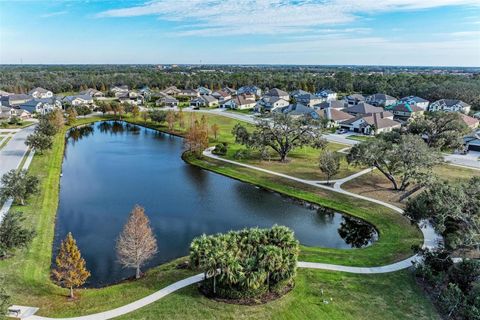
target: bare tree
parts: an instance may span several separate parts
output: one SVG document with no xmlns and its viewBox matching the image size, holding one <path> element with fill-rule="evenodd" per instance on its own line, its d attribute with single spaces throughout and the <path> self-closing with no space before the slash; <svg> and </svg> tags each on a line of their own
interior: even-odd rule
<svg viewBox="0 0 480 320">
<path fill-rule="evenodd" d="M 157 251 L 157 246 L 156 239 L 150 226 L 149 218 L 145 214 L 144 208 L 138 205 L 136 205 L 131 212 L 122 232 L 117 240 L 116 247 L 119 260 L 124 267 L 136 268 L 136 279 L 140 278 L 140 269 L 143 264 L 151 258 L 152 258 Z"/>
</svg>

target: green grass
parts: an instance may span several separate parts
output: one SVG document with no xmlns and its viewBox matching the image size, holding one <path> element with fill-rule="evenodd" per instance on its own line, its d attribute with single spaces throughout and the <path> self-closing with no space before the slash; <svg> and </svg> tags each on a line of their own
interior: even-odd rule
<svg viewBox="0 0 480 320">
<path fill-rule="evenodd" d="M 2 150 L 12 138 L 12 136 L 9 136 L 5 138 L 1 141 L 0 147 L 0 150 Z"/>
<path fill-rule="evenodd" d="M 186 288 L 144 309 L 124 317 L 130 319 L 157 319 L 170 316 L 180 318 L 270 318 L 343 318 L 380 317 L 384 314 L 396 318 L 435 318 L 435 314 L 430 305 L 419 292 L 408 272 L 395 273 L 390 276 L 368 276 L 308 270 L 300 270 L 295 290 L 280 300 L 261 306 L 249 307 L 228 305 L 211 301 L 199 296 L 194 286 Z M 189 270 L 176 270 L 174 262 L 151 269 L 142 280 L 120 284 L 100 289 L 79 290 L 80 299 L 72 302 L 66 300 L 67 290 L 54 285 L 49 279 L 55 219 L 59 194 L 59 181 L 64 149 L 64 133 L 56 135 L 53 148 L 42 155 L 36 154 L 28 172 L 40 178 L 40 192 L 28 200 L 27 206 L 13 208 L 24 213 L 27 219 L 25 223 L 36 231 L 36 235 L 28 249 L 18 251 L 14 257 L 6 260 L 0 260 L 0 274 L 5 275 L 5 286 L 15 304 L 40 307 L 39 315 L 61 317 L 84 315 L 111 309 L 141 298 L 169 284 L 195 273 Z M 375 265 L 395 261 L 411 254 L 410 245 L 421 243 L 420 231 L 399 215 L 383 207 L 319 189 L 310 188 L 268 175 L 230 165 L 202 160 L 192 160 L 191 162 L 202 167 L 296 197 L 328 206 L 368 220 L 376 226 L 380 233 L 379 241 L 366 249 L 344 250 L 302 247 L 301 259 L 351 265 Z M 236 121 L 222 116 L 208 116 L 209 124 L 217 123 L 221 129 L 218 140 L 234 142 L 229 132 Z M 335 302 L 325 306 L 317 294 L 321 288 L 333 296 Z M 105 118 L 87 118 L 77 120 L 77 125 L 95 121 Z M 165 130 L 164 126 L 147 122 L 147 126 Z M 182 134 L 184 129 L 176 127 L 175 134 Z M 126 119 L 132 122 L 144 122 L 136 119 Z"/>
<path fill-rule="evenodd" d="M 199 293 L 195 286 L 190 286 L 172 294 L 159 301 L 134 312 L 118 318 L 119 319 L 253 319 L 353 319 L 380 319 L 440 319 L 431 304 L 414 282 L 411 275 L 408 271 L 379 275 L 357 275 L 326 271 L 299 269 L 296 279 L 296 286 L 291 292 L 279 299 L 262 305 L 250 306 L 235 305 L 217 302 L 207 299 Z M 324 304 L 324 300 L 328 300 L 328 304 Z"/>
<path fill-rule="evenodd" d="M 19 124 L 12 124 L 6 123 L 6 127 L 0 126 L 0 129 L 21 129 L 32 125 L 36 122 L 30 121 L 23 121 Z"/>
<path fill-rule="evenodd" d="M 370 136 L 356 135 L 351 135 L 346 137 L 347 139 L 359 141 L 363 142 L 364 141 L 368 141 L 370 139 L 375 138 Z"/>
</svg>

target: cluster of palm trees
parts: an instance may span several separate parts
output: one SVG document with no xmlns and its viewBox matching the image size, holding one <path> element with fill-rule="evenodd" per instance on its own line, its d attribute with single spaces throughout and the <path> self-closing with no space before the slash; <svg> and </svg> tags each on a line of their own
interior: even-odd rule
<svg viewBox="0 0 480 320">
<path fill-rule="evenodd" d="M 295 239 L 293 231 L 283 226 L 275 226 L 270 229 L 264 229 L 254 228 L 208 236 L 203 235 L 194 239 L 190 247 L 190 261 L 191 265 L 203 271 L 205 275 L 204 287 L 208 289 L 210 294 L 224 298 L 252 298 L 270 291 L 279 291 L 282 287 L 292 284 L 295 275 L 299 251 L 299 242 Z"/>
</svg>

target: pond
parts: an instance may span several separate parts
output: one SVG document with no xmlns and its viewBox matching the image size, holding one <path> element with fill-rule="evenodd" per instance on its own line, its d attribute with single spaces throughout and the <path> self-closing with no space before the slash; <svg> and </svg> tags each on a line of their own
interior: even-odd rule
<svg viewBox="0 0 480 320">
<path fill-rule="evenodd" d="M 144 207 L 156 235 L 158 244 L 158 253 L 142 270 L 188 254 L 189 244 L 193 238 L 204 233 L 210 234 L 249 227 L 270 227 L 275 224 L 288 226 L 294 230 L 296 236 L 303 245 L 345 249 L 367 246 L 377 238 L 376 230 L 365 222 L 322 208 L 316 208 L 277 194 L 185 163 L 181 158 L 184 147 L 182 138 L 121 122 L 105 121 L 73 129 L 68 132 L 60 185 L 60 198 L 55 231 L 54 252 L 56 256 L 60 241 L 71 231 L 92 274 L 86 285 L 92 288 L 107 285 L 135 275 L 133 269 L 125 269 L 118 263 L 115 250 L 115 241 L 122 229 L 132 208 L 136 203 Z"/>
</svg>

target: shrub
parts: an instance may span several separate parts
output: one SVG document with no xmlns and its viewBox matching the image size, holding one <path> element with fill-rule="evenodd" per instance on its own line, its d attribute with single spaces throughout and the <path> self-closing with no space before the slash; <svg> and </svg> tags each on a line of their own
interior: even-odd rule
<svg viewBox="0 0 480 320">
<path fill-rule="evenodd" d="M 214 150 L 212 152 L 213 154 L 218 155 L 226 155 L 228 148 L 227 143 L 220 143 L 216 145 Z"/>
<path fill-rule="evenodd" d="M 299 251 L 299 244 L 291 230 L 282 226 L 275 226 L 270 229 L 261 229 L 257 228 L 247 229 L 209 236 L 203 235 L 194 239 L 190 247 L 190 261 L 191 265 L 203 271 L 207 279 L 202 283 L 202 290 L 208 295 L 228 299 L 251 299 L 260 297 L 269 292 L 279 293 L 285 291 L 286 286 L 293 285 Z"/>
<path fill-rule="evenodd" d="M 235 158 L 233 159 L 239 160 L 249 158 L 251 155 L 251 151 L 248 149 L 241 149 L 236 151 L 233 157 Z"/>
</svg>

